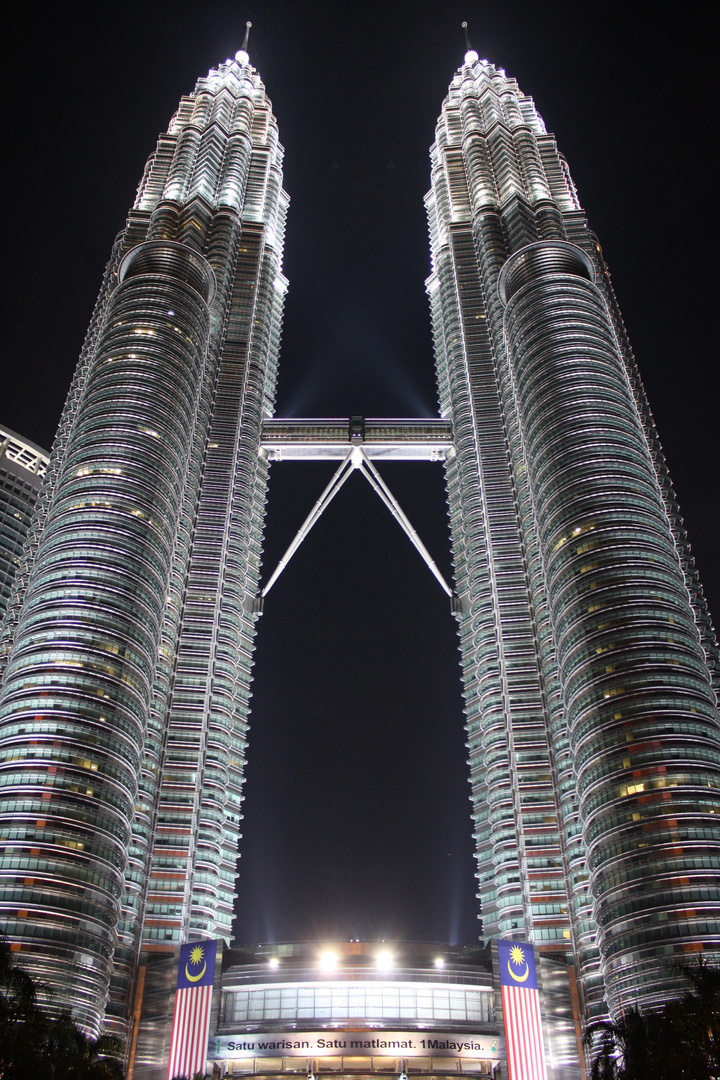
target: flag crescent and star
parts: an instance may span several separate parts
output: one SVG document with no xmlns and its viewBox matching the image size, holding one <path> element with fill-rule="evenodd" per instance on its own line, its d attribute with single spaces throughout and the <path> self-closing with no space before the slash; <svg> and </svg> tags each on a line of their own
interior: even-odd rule
<svg viewBox="0 0 720 1080">
<path fill-rule="evenodd" d="M 204 958 L 204 950 L 202 946 L 195 946 L 190 953 L 190 958 L 185 967 L 185 975 L 189 982 L 194 983 L 199 982 L 205 974 L 207 969 L 207 964 Z M 197 974 L 189 972 L 189 967 L 203 962 L 201 970 Z"/>
<path fill-rule="evenodd" d="M 510 958 L 507 965 L 508 971 L 512 979 L 517 983 L 522 983 L 526 982 L 529 976 L 529 965 L 525 959 L 525 955 L 519 946 L 513 946 L 510 951 Z M 524 966 L 524 973 L 520 974 L 516 974 L 510 965 L 519 965 L 520 969 Z"/>
<path fill-rule="evenodd" d="M 216 942 L 210 939 L 192 941 L 181 946 L 178 965 L 177 982 L 177 989 L 201 987 L 213 984 L 216 954 Z"/>
</svg>

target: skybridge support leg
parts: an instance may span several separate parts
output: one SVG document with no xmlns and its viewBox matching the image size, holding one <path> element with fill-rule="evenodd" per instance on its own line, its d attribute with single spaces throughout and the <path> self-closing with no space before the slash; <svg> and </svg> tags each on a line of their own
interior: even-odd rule
<svg viewBox="0 0 720 1080">
<path fill-rule="evenodd" d="M 359 467 L 365 477 L 399 523 L 422 557 L 428 567 L 448 596 L 452 599 L 453 593 L 407 517 L 376 468 L 360 448 L 359 453 L 362 459 Z"/>
<path fill-rule="evenodd" d="M 313 508 L 280 561 L 276 569 L 262 591 L 261 596 L 263 600 L 292 557 L 295 552 L 329 504 L 344 484 L 355 467 L 353 460 L 353 450 L 351 450 L 345 458 L 335 473 L 326 488 L 318 499 Z"/>
</svg>

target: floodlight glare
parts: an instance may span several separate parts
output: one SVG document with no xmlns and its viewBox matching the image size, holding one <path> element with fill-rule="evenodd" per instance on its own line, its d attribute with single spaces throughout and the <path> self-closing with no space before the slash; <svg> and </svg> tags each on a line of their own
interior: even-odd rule
<svg viewBox="0 0 720 1080">
<path fill-rule="evenodd" d="M 443 957 L 437 957 L 434 961 L 434 966 L 439 969 L 444 968 L 445 963 Z"/>
<path fill-rule="evenodd" d="M 393 964 L 393 958 L 391 953 L 387 950 L 384 950 L 377 954 L 376 961 L 377 967 L 382 970 L 389 970 Z"/>
<path fill-rule="evenodd" d="M 328 971 L 334 970 L 337 966 L 337 956 L 335 952 L 328 950 L 323 953 L 320 958 L 320 965 L 323 970 Z"/>
<path fill-rule="evenodd" d="M 277 957 L 271 957 L 268 962 L 268 966 L 270 969 L 275 970 L 279 967 L 279 961 Z"/>
</svg>

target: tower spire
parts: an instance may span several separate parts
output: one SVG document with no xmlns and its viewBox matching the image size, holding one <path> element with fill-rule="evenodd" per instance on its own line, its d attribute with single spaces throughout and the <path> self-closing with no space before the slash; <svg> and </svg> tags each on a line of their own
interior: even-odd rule
<svg viewBox="0 0 720 1080">
<path fill-rule="evenodd" d="M 249 65 L 249 57 L 248 50 L 249 32 L 252 25 L 251 21 L 247 21 L 242 47 L 235 55 L 235 60 L 242 66 Z"/>
<path fill-rule="evenodd" d="M 465 64 L 473 65 L 478 59 L 478 53 L 472 48 L 469 37 L 467 21 L 463 21 L 462 26 L 464 33 L 466 44 Z"/>
</svg>

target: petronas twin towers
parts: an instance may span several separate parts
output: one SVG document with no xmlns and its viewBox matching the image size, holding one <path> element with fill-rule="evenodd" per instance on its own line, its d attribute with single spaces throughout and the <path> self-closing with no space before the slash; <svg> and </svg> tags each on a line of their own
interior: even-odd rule
<svg viewBox="0 0 720 1080">
<path fill-rule="evenodd" d="M 533 103 L 504 72 L 470 51 L 451 82 L 431 152 L 432 184 L 427 200 L 433 262 L 427 286 L 431 306 L 441 415 L 450 433 L 446 465 L 483 936 L 527 940 L 574 967 L 588 1016 L 634 1004 L 657 1005 L 678 986 L 677 962 L 720 952 L 720 730 L 717 708 L 717 647 L 659 443 L 598 242 L 589 229 L 567 168 Z M 140 951 L 162 950 L 195 937 L 230 937 L 269 456 L 265 434 L 273 409 L 285 282 L 281 262 L 287 204 L 277 127 L 261 80 L 242 51 L 196 84 L 149 160 L 124 231 L 113 250 L 63 415 L 3 628 L 0 717 L 0 923 L 21 963 L 44 980 L 90 1032 L 127 1022 Z"/>
</svg>

